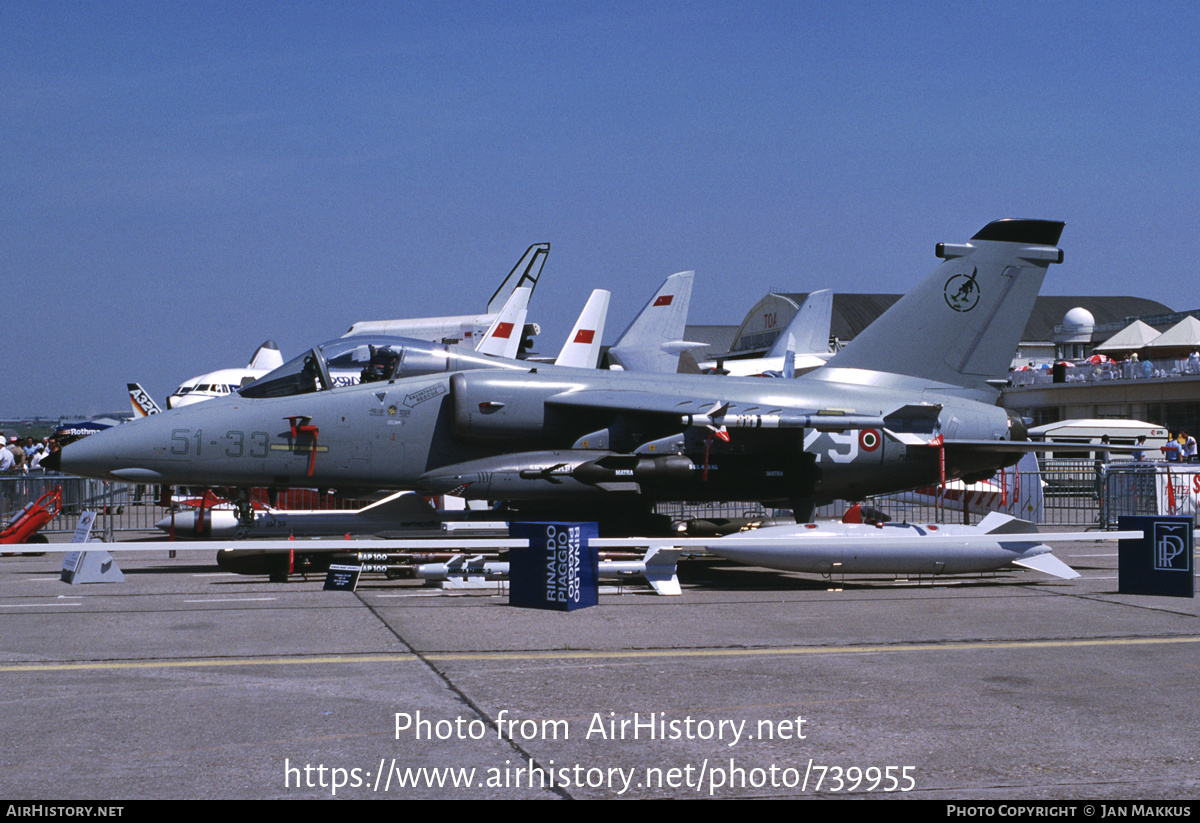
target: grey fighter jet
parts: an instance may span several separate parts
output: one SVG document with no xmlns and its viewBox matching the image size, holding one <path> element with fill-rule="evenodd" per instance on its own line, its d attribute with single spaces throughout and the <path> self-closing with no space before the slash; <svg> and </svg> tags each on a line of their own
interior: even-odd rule
<svg viewBox="0 0 1200 823">
<path fill-rule="evenodd" d="M 966 243 L 937 245 L 937 269 L 821 369 L 794 380 L 767 381 L 716 376 L 593 371 L 494 358 L 451 346 L 394 338 L 350 337 L 317 346 L 229 398 L 153 416 L 88 438 L 62 451 L 62 470 L 91 477 L 191 486 L 408 490 L 503 502 L 515 517 L 587 518 L 636 530 L 638 517 L 659 500 L 756 500 L 792 507 L 803 522 L 823 500 L 850 499 L 932 485 L 943 476 L 973 482 L 1017 460 L 1026 429 L 1020 419 L 997 407 L 996 378 L 1003 378 L 1049 264 L 1061 262 L 1061 222 L 1009 219 L 992 222 Z"/>
</svg>

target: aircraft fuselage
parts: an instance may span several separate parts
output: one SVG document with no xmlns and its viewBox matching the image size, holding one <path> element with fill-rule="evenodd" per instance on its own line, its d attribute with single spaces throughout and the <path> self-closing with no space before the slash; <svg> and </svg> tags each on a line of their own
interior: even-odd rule
<svg viewBox="0 0 1200 823">
<path fill-rule="evenodd" d="M 537 372 L 484 369 L 412 377 L 284 397 L 250 398 L 236 396 L 166 413 L 76 444 L 64 455 L 64 471 L 123 480 L 186 485 L 406 489 L 435 493 L 455 492 L 469 498 L 519 500 L 604 498 L 634 492 L 649 500 L 791 499 L 808 496 L 853 498 L 934 483 L 939 477 L 937 448 L 902 442 L 882 426 L 857 425 L 837 431 L 837 416 L 821 427 L 781 424 L 771 417 L 783 409 L 835 410 L 846 417 L 882 417 L 904 403 L 940 406 L 936 429 L 954 426 L 958 437 L 995 440 L 1008 437 L 1008 417 L 1002 409 L 936 392 L 905 392 L 821 381 L 772 381 L 688 375 L 652 376 L 542 367 Z M 688 416 L 702 417 L 717 405 L 724 406 L 725 439 Z M 950 478 L 997 467 L 1007 460 L 995 455 L 987 465 L 948 464 Z M 666 393 L 677 399 L 670 411 L 637 409 L 639 395 L 658 399 Z M 597 406 L 554 402 L 597 394 Z"/>
</svg>

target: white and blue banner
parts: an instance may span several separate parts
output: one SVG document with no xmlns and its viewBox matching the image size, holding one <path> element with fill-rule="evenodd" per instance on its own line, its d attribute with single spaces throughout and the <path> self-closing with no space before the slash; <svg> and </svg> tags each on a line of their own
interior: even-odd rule
<svg viewBox="0 0 1200 823">
<path fill-rule="evenodd" d="M 512 522 L 510 526 L 510 537 L 529 540 L 529 549 L 511 549 L 509 553 L 510 605 L 561 611 L 569 611 L 598 604 L 598 559 L 596 551 L 589 547 L 589 541 L 598 537 L 597 523 L 561 522 Z"/>
</svg>

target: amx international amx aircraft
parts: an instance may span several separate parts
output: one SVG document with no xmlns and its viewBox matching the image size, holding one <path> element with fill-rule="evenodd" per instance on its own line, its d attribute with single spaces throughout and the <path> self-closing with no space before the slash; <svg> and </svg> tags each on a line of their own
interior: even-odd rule
<svg viewBox="0 0 1200 823">
<path fill-rule="evenodd" d="M 659 500 L 756 500 L 793 507 L 800 521 L 824 500 L 851 499 L 935 484 L 942 475 L 974 482 L 1017 460 L 1026 434 L 1022 419 L 996 406 L 996 379 L 1004 376 L 1049 265 L 1062 261 L 1060 222 L 1009 219 L 990 223 L 966 243 L 937 245 L 938 268 L 819 370 L 794 380 L 768 381 L 704 375 L 646 374 L 566 368 L 490 357 L 452 346 L 391 338 L 348 337 L 315 347 L 229 398 L 174 410 L 86 438 L 61 451 L 61 469 L 75 474 L 144 483 L 243 488 L 407 489 L 504 502 L 518 517 L 584 517 L 628 526 Z M 339 386 L 339 374 L 368 375 L 355 385 Z"/>
</svg>

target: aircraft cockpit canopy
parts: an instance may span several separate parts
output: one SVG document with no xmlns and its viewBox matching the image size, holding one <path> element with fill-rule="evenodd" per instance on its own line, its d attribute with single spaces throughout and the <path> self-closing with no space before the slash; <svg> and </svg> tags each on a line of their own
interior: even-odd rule
<svg viewBox="0 0 1200 823">
<path fill-rule="evenodd" d="M 385 382 L 401 378 L 468 369 L 505 367 L 502 362 L 468 350 L 413 339 L 381 336 L 357 336 L 336 339 L 314 347 L 241 389 L 240 395 L 250 398 L 283 397 L 333 389 L 365 383 Z"/>
</svg>

